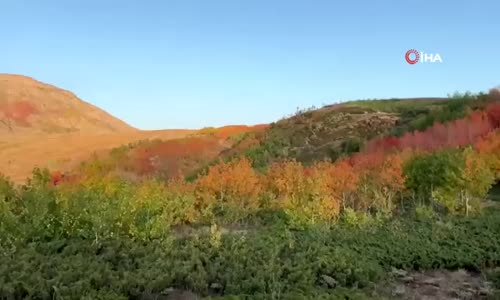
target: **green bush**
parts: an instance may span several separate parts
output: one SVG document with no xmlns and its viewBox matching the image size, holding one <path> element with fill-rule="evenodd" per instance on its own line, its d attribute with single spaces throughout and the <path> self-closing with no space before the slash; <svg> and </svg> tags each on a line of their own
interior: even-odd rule
<svg viewBox="0 0 500 300">
<path fill-rule="evenodd" d="M 0 298 L 7 299 L 35 298 L 40 299 L 79 299 L 83 297 L 98 299 L 135 299 L 145 292 L 159 293 L 170 288 L 188 289 L 206 296 L 234 296 L 266 299 L 282 295 L 295 295 L 300 298 L 311 298 L 328 292 L 352 295 L 363 295 L 393 267 L 410 270 L 463 268 L 471 270 L 477 270 L 498 265 L 500 261 L 500 219 L 496 213 L 472 218 L 447 217 L 438 222 L 434 219 L 389 221 L 375 226 L 357 227 L 338 225 L 334 227 L 310 227 L 301 231 L 291 231 L 282 226 L 239 234 L 207 235 L 197 235 L 145 242 L 117 236 L 97 242 L 91 239 L 71 238 L 61 238 L 50 241 L 25 242 L 14 250 L 9 252 L 2 251 L 0 269 Z"/>
<path fill-rule="evenodd" d="M 406 180 L 406 186 L 417 198 L 419 204 L 425 204 L 429 201 L 435 200 L 434 204 L 442 206 L 453 211 L 456 203 L 456 193 L 464 184 L 463 172 L 465 165 L 465 161 L 461 151 L 451 150 L 445 150 L 433 153 L 417 155 L 408 162 L 404 167 L 404 173 Z"/>
</svg>

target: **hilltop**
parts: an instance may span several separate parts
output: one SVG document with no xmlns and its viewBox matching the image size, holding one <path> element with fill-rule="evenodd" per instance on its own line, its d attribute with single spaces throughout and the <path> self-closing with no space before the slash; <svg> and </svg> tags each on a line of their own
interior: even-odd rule
<svg viewBox="0 0 500 300">
<path fill-rule="evenodd" d="M 80 99 L 74 94 L 70 92 L 25 76 L 4 74 L 0 74 L 0 132 L 2 136 L 40 134 L 73 133 L 86 133 L 99 134 L 133 132 L 138 130 L 97 107 Z"/>
<path fill-rule="evenodd" d="M 368 141 L 378 138 L 390 136 L 397 137 L 401 136 L 408 132 L 423 131 L 437 123 L 444 123 L 465 117 L 474 111 L 482 110 L 490 103 L 500 101 L 500 97 L 495 93 L 473 95 L 465 92 L 465 94 L 456 94 L 448 98 L 422 98 L 400 99 L 360 100 L 325 106 L 321 108 L 314 108 L 299 110 L 293 116 L 282 119 L 270 125 L 266 131 L 260 134 L 248 134 L 241 138 L 235 149 L 227 151 L 226 158 L 245 156 L 253 161 L 254 167 L 262 169 L 274 161 L 285 159 L 293 159 L 306 164 L 310 164 L 316 161 L 327 160 L 336 160 L 360 151 L 365 147 Z M 246 147 L 241 147 L 241 143 L 251 145 Z"/>
<path fill-rule="evenodd" d="M 67 169 L 88 158 L 93 152 L 101 153 L 118 146 L 138 140 L 160 138 L 165 140 L 184 137 L 194 130 L 166 130 L 144 131 L 136 129 L 108 113 L 93 105 L 80 99 L 74 94 L 66 90 L 47 84 L 38 81 L 29 77 L 18 75 L 0 74 L 0 158 L 0 172 L 9 176 L 16 182 L 22 181 L 30 174 L 34 167 L 47 167 L 61 169 Z"/>
</svg>

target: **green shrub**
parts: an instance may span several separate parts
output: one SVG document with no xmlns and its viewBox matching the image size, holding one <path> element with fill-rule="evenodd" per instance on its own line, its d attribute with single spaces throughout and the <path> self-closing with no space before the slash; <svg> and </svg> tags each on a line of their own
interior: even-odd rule
<svg viewBox="0 0 500 300">
<path fill-rule="evenodd" d="M 434 204 L 441 205 L 453 211 L 456 204 L 456 193 L 464 184 L 463 172 L 465 165 L 465 161 L 462 152 L 453 150 L 445 150 L 433 153 L 417 155 L 408 162 L 404 167 L 404 173 L 406 180 L 406 187 L 415 194 L 420 204 L 424 204 L 430 201 L 435 200 Z"/>
<path fill-rule="evenodd" d="M 389 221 L 375 226 L 358 227 L 339 225 L 330 228 L 316 226 L 300 231 L 292 231 L 280 226 L 237 234 L 222 234 L 217 230 L 208 235 L 185 236 L 167 241 L 153 240 L 146 242 L 118 236 L 96 242 L 91 239 L 72 238 L 32 243 L 24 243 L 13 252 L 0 254 L 0 297 L 7 299 L 29 298 L 48 299 L 107 298 L 126 299 L 139 297 L 143 292 L 160 293 L 169 288 L 189 289 L 203 295 L 228 295 L 266 299 L 281 295 L 298 295 L 303 298 L 311 298 L 329 292 L 359 295 L 387 276 L 386 272 L 395 267 L 409 270 L 462 268 L 476 270 L 498 265 L 500 261 L 500 219 L 496 213 L 489 213 L 480 217 L 463 218 L 451 217 L 439 221 L 429 218 L 418 220 L 405 219 Z"/>
</svg>

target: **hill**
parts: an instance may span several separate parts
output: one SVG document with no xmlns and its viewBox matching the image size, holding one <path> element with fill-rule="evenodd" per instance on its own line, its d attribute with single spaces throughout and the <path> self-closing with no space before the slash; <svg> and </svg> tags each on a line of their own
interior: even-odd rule
<svg viewBox="0 0 500 300">
<path fill-rule="evenodd" d="M 13 135 L 50 134 L 61 133 L 86 133 L 99 134 L 132 132 L 136 131 L 136 129 L 98 108 L 80 99 L 71 92 L 38 81 L 28 77 L 17 75 L 0 74 L 0 135 L 9 138 Z"/>
<path fill-rule="evenodd" d="M 25 76 L 0 74 L 0 158 L 0 173 L 5 174 L 16 182 L 23 182 L 35 167 L 48 168 L 65 172 L 76 169 L 81 162 L 97 157 L 101 158 L 109 157 L 109 161 L 116 161 L 116 169 L 123 174 L 143 176 L 160 173 L 170 177 L 179 173 L 186 174 L 196 171 L 218 157 L 220 153 L 231 148 L 234 140 L 229 137 L 251 130 L 265 128 L 266 124 L 253 127 L 242 125 L 232 125 L 219 128 L 204 128 L 200 130 L 190 130 L 180 129 L 147 131 L 136 129 L 106 112 L 80 99 L 70 92 Z"/>
<path fill-rule="evenodd" d="M 488 94 L 458 94 L 448 98 L 424 98 L 351 101 L 317 108 L 304 109 L 269 125 L 246 126 L 238 125 L 196 130 L 170 130 L 142 131 L 132 127 L 94 106 L 78 98 L 72 93 L 27 77 L 15 75 L 0 75 L 0 154 L 4 158 L 0 163 L 0 170 L 18 182 L 24 180 L 35 166 L 64 171 L 76 171 L 81 162 L 91 158 L 94 163 L 98 160 L 106 167 L 102 170 L 124 174 L 130 178 L 159 175 L 165 179 L 179 174 L 193 179 L 221 160 L 228 161 L 242 157 L 248 158 L 254 168 L 263 171 L 273 162 L 294 159 L 306 165 L 323 160 L 336 160 L 374 146 L 373 141 L 378 139 L 385 142 L 384 137 L 398 137 L 410 132 L 426 130 L 434 125 L 448 122 L 463 118 L 475 111 L 482 110 L 490 103 L 499 100 L 498 91 L 494 90 Z"/>
<path fill-rule="evenodd" d="M 68 151 L 88 152 L 99 144 L 102 151 L 76 169 L 80 173 L 70 176 L 45 169 L 35 169 L 26 184 L 17 185 L 0 175 L 0 294 L 9 299 L 70 299 L 84 296 L 90 299 L 175 299 L 182 295 L 189 299 L 201 297 L 224 299 L 245 298 L 334 299 L 499 299 L 500 287 L 500 205 L 489 197 L 500 180 L 500 94 L 493 91 L 488 94 L 463 94 L 444 99 L 395 99 L 382 101 L 356 101 L 303 111 L 268 126 L 231 126 L 176 133 L 178 138 L 167 140 L 152 138 L 168 131 L 92 136 L 65 134 L 37 139 L 38 148 L 26 149 L 26 142 L 5 144 L 1 154 L 11 151 L 20 157 L 16 164 L 36 156 L 45 158 L 57 148 L 47 148 L 47 141 L 56 140 Z M 102 144 L 141 137 L 146 138 L 107 151 Z M 196 178 L 164 180 L 177 174 L 187 175 L 198 167 Z M 335 161 L 321 161 L 324 157 Z"/>
<path fill-rule="evenodd" d="M 171 178 L 178 175 L 189 175 L 198 172 L 210 164 L 216 162 L 225 156 L 225 152 L 236 148 L 235 144 L 239 142 L 237 136 L 243 136 L 247 133 L 256 133 L 263 132 L 267 126 L 263 125 L 249 126 L 239 125 L 216 128 L 205 128 L 188 134 L 180 138 L 167 140 L 163 139 L 145 139 L 114 148 L 110 151 L 86 161 L 73 171 L 77 173 L 99 166 L 100 172 L 118 174 L 129 179 L 136 179 L 144 177 L 158 176 L 162 178 Z"/>
<path fill-rule="evenodd" d="M 136 129 L 106 112 L 80 99 L 70 92 L 25 76 L 17 75 L 0 74 L 0 158 L 0 172 L 7 175 L 17 182 L 21 182 L 30 174 L 34 167 L 46 167 L 65 170 L 72 168 L 81 161 L 87 159 L 94 153 L 105 153 L 110 149 L 125 144 L 140 140 L 151 139 L 161 139 L 166 140 L 184 137 L 195 130 L 164 130 L 144 131 Z"/>
<path fill-rule="evenodd" d="M 434 124 L 443 124 L 466 118 L 476 111 L 482 111 L 491 103 L 499 100 L 495 93 L 474 95 L 467 94 L 457 94 L 448 98 L 424 98 L 350 101 L 342 104 L 328 105 L 318 109 L 314 108 L 301 110 L 292 115 L 269 125 L 261 125 L 253 127 L 241 126 L 228 126 L 220 128 L 205 128 L 181 139 L 167 140 L 145 141 L 115 148 L 107 155 L 102 156 L 91 162 L 102 164 L 101 170 L 124 175 L 129 178 L 156 176 L 167 178 L 181 174 L 191 181 L 206 172 L 209 167 L 216 165 L 221 161 L 229 161 L 243 157 L 248 158 L 254 168 L 264 172 L 271 163 L 293 159 L 306 165 L 323 160 L 337 160 L 343 157 L 351 156 L 355 153 L 376 147 L 380 148 L 387 141 L 397 142 L 396 137 L 405 137 L 406 144 L 413 139 L 408 134 L 432 129 Z M 467 141 L 473 139 L 472 134 Z M 477 132 L 482 136 L 483 132 Z"/>
<path fill-rule="evenodd" d="M 226 158 L 245 156 L 253 162 L 254 167 L 262 169 L 274 161 L 285 159 L 295 159 L 300 162 L 307 164 L 326 159 L 336 160 L 341 157 L 348 156 L 363 149 L 369 140 L 384 136 L 401 136 L 408 132 L 425 130 L 436 123 L 444 123 L 465 117 L 474 111 L 483 109 L 490 103 L 500 100 L 496 93 L 481 93 L 477 95 L 466 94 L 456 94 L 448 98 L 423 98 L 401 99 L 371 100 L 360 100 L 325 106 L 318 109 L 314 108 L 297 111 L 294 115 L 271 124 L 266 131 L 260 134 L 248 134 L 240 139 L 240 143 L 234 145 L 239 149 L 233 149 L 226 152 Z M 251 145 L 243 148 L 240 144 Z"/>
<path fill-rule="evenodd" d="M 268 127 L 246 127 L 206 128 L 183 138 L 167 141 L 143 141 L 114 149 L 107 158 L 94 160 L 82 165 L 80 176 L 64 176 L 44 170 L 34 170 L 32 179 L 19 188 L 0 176 L 0 250 L 2 283 L 0 293 L 11 299 L 37 298 L 44 299 L 81 297 L 111 299 L 175 299 L 177 294 L 222 299 L 246 298 L 268 299 L 280 294 L 284 299 L 458 299 L 499 299 L 500 231 L 499 204 L 487 198 L 489 191 L 500 179 L 500 105 L 493 95 L 466 95 L 449 99 L 391 100 L 376 102 L 353 102 L 298 114 Z M 340 151 L 345 141 L 356 137 L 360 139 L 359 153 L 331 162 L 302 163 L 285 159 L 301 159 L 300 139 L 321 141 L 321 132 L 329 133 L 337 129 Z M 194 180 L 157 180 L 172 170 L 184 172 L 218 152 L 220 156 L 242 158 L 215 164 Z M 263 172 L 256 171 L 255 162 L 240 156 L 265 152 L 270 149 L 283 156 L 261 156 L 273 163 Z M 326 120 L 337 120 L 324 130 L 300 136 L 310 126 L 297 126 L 314 117 L 319 119 L 311 124 L 327 124 Z M 283 144 L 269 144 L 275 136 L 282 138 Z M 311 146 L 312 152 L 319 159 L 323 152 Z"/>
</svg>

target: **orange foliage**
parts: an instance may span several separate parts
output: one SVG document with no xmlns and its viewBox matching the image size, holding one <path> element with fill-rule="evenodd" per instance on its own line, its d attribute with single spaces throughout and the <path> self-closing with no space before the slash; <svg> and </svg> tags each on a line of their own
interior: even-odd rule
<svg viewBox="0 0 500 300">
<path fill-rule="evenodd" d="M 266 124 L 261 124 L 252 126 L 242 125 L 233 125 L 225 126 L 218 128 L 215 130 L 217 135 L 221 137 L 226 138 L 232 135 L 240 133 L 245 132 L 264 129 L 269 125 Z"/>
<path fill-rule="evenodd" d="M 392 154 L 387 156 L 384 161 L 381 167 L 379 175 L 379 181 L 386 189 L 390 189 L 395 191 L 399 191 L 403 190 L 404 186 L 404 182 L 405 182 L 403 174 L 403 159 L 400 155 L 396 154 Z"/>
<path fill-rule="evenodd" d="M 486 136 L 475 143 L 474 147 L 479 153 L 484 154 L 491 154 L 500 153 L 500 131 L 495 131 Z"/>
<path fill-rule="evenodd" d="M 488 163 L 490 168 L 494 173 L 497 179 L 500 179 L 500 131 L 498 130 L 491 133 L 482 139 L 477 142 L 474 146 L 475 150 L 480 154 L 488 158 Z"/>
<path fill-rule="evenodd" d="M 333 164 L 328 162 L 324 162 L 316 164 L 315 167 L 316 172 L 324 174 L 323 179 L 326 183 L 327 190 L 323 191 L 323 193 L 328 195 L 336 204 L 336 213 L 338 213 L 340 203 L 345 210 L 346 203 L 352 198 L 352 194 L 356 191 L 359 180 L 359 175 L 348 160 L 342 160 Z"/>
<path fill-rule="evenodd" d="M 388 210 L 392 209 L 394 197 L 403 190 L 405 181 L 403 173 L 403 163 L 415 152 L 410 150 L 406 150 L 397 153 L 387 154 L 380 151 L 372 152 L 359 153 L 351 157 L 349 161 L 358 176 L 358 188 L 355 199 L 351 199 L 350 205 L 356 209 L 367 210 L 374 206 Z"/>
<path fill-rule="evenodd" d="M 341 161 L 335 165 L 332 177 L 334 181 L 333 188 L 338 191 L 343 191 L 341 192 L 347 193 L 355 191 L 359 180 L 359 177 L 354 168 L 346 161 Z"/>
<path fill-rule="evenodd" d="M 278 200 L 282 200 L 286 198 L 294 198 L 303 194 L 306 187 L 305 187 L 303 183 L 307 175 L 303 167 L 299 162 L 293 161 L 281 163 L 275 163 L 270 166 L 266 178 L 267 188 L 277 196 Z"/>
<path fill-rule="evenodd" d="M 340 184 L 334 176 L 337 170 L 334 165 L 329 162 L 321 162 L 315 164 L 312 168 L 309 176 L 307 176 L 305 184 L 307 188 L 308 196 L 312 198 L 311 200 L 316 202 L 311 205 L 318 215 L 319 218 L 326 220 L 333 220 L 339 213 L 343 190 L 338 189 Z"/>
<path fill-rule="evenodd" d="M 227 163 L 223 162 L 209 168 L 207 174 L 199 178 L 196 183 L 196 193 L 198 197 L 200 207 L 204 207 L 211 205 L 226 205 L 232 208 L 237 208 L 249 210 L 256 210 L 259 206 L 259 195 L 261 191 L 261 182 L 260 177 L 253 169 L 249 160 L 245 158 Z"/>
</svg>

